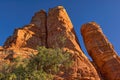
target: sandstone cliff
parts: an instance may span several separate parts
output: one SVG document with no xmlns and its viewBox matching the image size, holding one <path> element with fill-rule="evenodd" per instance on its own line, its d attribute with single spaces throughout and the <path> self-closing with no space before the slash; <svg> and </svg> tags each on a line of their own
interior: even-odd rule
<svg viewBox="0 0 120 80">
<path fill-rule="evenodd" d="M 104 34 L 103 33 L 99 25 L 94 22 L 92 22 L 82 25 L 81 31 L 84 41 L 86 48 L 89 54 L 92 58 L 94 62 L 97 66 L 105 80 L 120 80 L 120 62 L 119 57 L 115 51 L 112 45 L 108 40 Z"/>
<path fill-rule="evenodd" d="M 100 80 L 100 78 L 95 68 L 94 67 L 82 51 L 79 44 L 78 45 L 77 39 L 74 32 L 73 26 L 67 14 L 65 9 L 61 6 L 57 6 L 59 7 L 52 8 L 49 10 L 48 15 L 48 17 L 46 12 L 42 10 L 36 13 L 35 14 L 32 19 L 29 25 L 27 25 L 21 28 L 16 29 L 12 36 L 7 39 L 1 51 L 1 53 L 4 53 L 5 50 L 8 54 L 4 57 L 2 57 L 2 58 L 11 60 L 12 58 L 17 56 L 19 55 L 25 57 L 29 57 L 29 54 L 32 53 L 37 53 L 36 48 L 37 50 L 37 46 L 44 46 L 48 48 L 54 48 L 58 47 L 64 50 L 68 50 L 73 56 L 74 64 L 68 71 L 63 71 L 63 74 L 61 75 L 56 75 L 55 80 Z M 11 51 L 11 53 L 8 52 Z"/>
</svg>

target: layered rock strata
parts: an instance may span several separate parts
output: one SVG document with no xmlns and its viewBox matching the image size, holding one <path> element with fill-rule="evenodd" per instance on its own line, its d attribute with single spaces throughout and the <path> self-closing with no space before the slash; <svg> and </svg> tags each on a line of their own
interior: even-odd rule
<svg viewBox="0 0 120 80">
<path fill-rule="evenodd" d="M 46 23 L 47 15 L 45 11 L 41 10 L 40 12 L 35 13 L 35 14 L 32 19 L 30 24 L 23 27 L 24 28 L 19 28 L 14 31 L 13 35 L 9 37 L 6 41 L 4 45 L 4 48 L 27 48 L 25 47 L 35 49 L 38 47 L 36 46 L 46 46 L 47 43 L 46 42 L 47 32 L 46 27 Z"/>
<path fill-rule="evenodd" d="M 108 40 L 104 34 L 103 33 L 100 27 L 97 23 L 93 22 L 88 23 L 83 25 L 82 24 L 81 33 L 83 37 L 86 48 L 89 54 L 92 58 L 94 62 L 97 66 L 105 80 L 120 80 L 120 62 L 119 58 L 112 45 Z"/>
</svg>

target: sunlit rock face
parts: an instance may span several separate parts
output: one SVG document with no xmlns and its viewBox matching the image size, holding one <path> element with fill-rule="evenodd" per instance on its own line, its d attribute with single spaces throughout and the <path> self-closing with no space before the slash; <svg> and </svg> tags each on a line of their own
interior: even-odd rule
<svg viewBox="0 0 120 80">
<path fill-rule="evenodd" d="M 120 80 L 120 62 L 119 57 L 115 51 L 112 45 L 108 40 L 104 34 L 103 33 L 100 27 L 97 23 L 93 22 L 89 22 L 91 23 L 87 23 L 83 25 L 82 24 L 81 33 L 83 37 L 84 42 L 87 50 L 89 54 L 92 58 L 94 62 L 97 66 L 100 71 L 101 71 L 102 75 L 105 79 L 106 80 Z"/>
<path fill-rule="evenodd" d="M 47 38 L 46 31 L 47 33 L 46 28 L 46 24 L 47 14 L 42 10 L 36 13 L 35 14 L 32 19 L 30 24 L 29 25 L 25 25 L 23 28 L 19 28 L 14 31 L 13 35 L 9 37 L 6 41 L 4 45 L 4 48 L 23 48 L 27 47 L 29 48 L 36 49 L 38 45 L 39 46 L 46 46 L 46 36 Z"/>
</svg>

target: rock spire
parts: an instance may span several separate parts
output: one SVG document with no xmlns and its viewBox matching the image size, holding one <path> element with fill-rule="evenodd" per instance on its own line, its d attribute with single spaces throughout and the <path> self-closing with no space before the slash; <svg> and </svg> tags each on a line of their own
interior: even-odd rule
<svg viewBox="0 0 120 80">
<path fill-rule="evenodd" d="M 120 60 L 117 54 L 114 49 L 112 44 L 111 44 L 103 33 L 100 27 L 97 23 L 93 22 L 89 22 L 91 23 L 87 23 L 83 25 L 82 24 L 81 33 L 83 37 L 86 48 L 90 56 L 92 57 L 93 61 L 97 66 L 105 80 L 120 80 Z"/>
</svg>

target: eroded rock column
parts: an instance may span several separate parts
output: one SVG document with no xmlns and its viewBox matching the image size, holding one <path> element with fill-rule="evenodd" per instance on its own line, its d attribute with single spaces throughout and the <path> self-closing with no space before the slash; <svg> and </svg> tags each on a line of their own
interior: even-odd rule
<svg viewBox="0 0 120 80">
<path fill-rule="evenodd" d="M 83 37 L 84 42 L 87 50 L 89 54 L 92 58 L 94 62 L 98 67 L 98 70 L 99 68 L 101 72 L 103 77 L 106 79 L 104 80 L 120 80 L 120 61 L 117 54 L 114 49 L 112 45 L 108 40 L 104 34 L 103 33 L 99 25 L 94 22 L 92 22 L 82 25 L 81 32 L 81 33 Z"/>
</svg>

